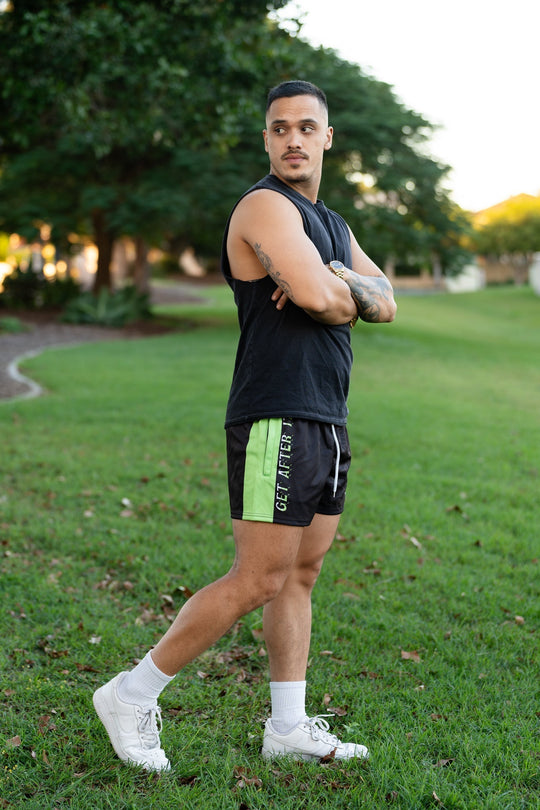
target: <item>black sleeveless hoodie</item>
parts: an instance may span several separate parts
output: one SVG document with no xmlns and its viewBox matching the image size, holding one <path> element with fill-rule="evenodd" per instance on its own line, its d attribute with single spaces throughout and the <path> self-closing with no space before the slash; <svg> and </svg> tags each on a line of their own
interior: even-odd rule
<svg viewBox="0 0 540 810">
<path fill-rule="evenodd" d="M 350 329 L 348 325 L 328 326 L 315 320 L 289 300 L 282 311 L 278 311 L 270 297 L 277 286 L 269 275 L 255 281 L 241 281 L 232 277 L 226 247 L 230 221 L 229 216 L 222 245 L 221 269 L 234 294 L 241 332 L 227 408 L 225 426 L 271 417 L 295 417 L 336 424 L 346 424 L 348 411 L 346 402 L 348 394 L 352 355 L 350 344 Z M 269 189 L 285 195 L 301 213 L 305 232 L 317 248 L 324 264 L 337 259 L 350 268 L 352 261 L 349 232 L 345 222 L 338 214 L 326 208 L 321 200 L 315 204 L 273 175 L 268 175 L 244 193 L 242 198 L 256 189 Z"/>
</svg>

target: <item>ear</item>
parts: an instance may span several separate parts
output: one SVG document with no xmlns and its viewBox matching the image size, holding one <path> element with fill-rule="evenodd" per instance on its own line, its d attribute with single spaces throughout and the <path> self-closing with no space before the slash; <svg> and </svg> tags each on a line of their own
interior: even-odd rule
<svg viewBox="0 0 540 810">
<path fill-rule="evenodd" d="M 268 154 L 268 133 L 266 129 L 264 130 L 263 131 L 263 138 L 264 140 L 265 150 Z"/>
<path fill-rule="evenodd" d="M 329 126 L 327 130 L 326 141 L 324 145 L 324 150 L 328 150 L 331 149 L 333 140 L 333 127 Z"/>
</svg>

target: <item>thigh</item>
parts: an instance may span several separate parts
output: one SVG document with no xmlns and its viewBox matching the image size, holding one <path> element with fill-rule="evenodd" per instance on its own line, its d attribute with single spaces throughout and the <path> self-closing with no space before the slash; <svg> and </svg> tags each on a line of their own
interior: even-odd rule
<svg viewBox="0 0 540 810">
<path fill-rule="evenodd" d="M 316 514 L 311 524 L 303 530 L 302 538 L 298 548 L 295 565 L 299 567 L 321 565 L 326 554 L 332 545 L 336 534 L 340 518 L 340 515 L 336 515 Z"/>
<path fill-rule="evenodd" d="M 232 523 L 235 546 L 235 560 L 232 568 L 238 573 L 245 575 L 258 577 L 263 576 L 282 575 L 286 577 L 294 565 L 303 536 L 303 527 L 233 519 Z"/>
</svg>

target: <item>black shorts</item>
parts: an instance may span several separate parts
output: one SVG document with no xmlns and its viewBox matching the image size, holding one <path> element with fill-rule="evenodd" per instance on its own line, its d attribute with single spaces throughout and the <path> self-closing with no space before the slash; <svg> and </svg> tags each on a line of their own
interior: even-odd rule
<svg viewBox="0 0 540 810">
<path fill-rule="evenodd" d="M 232 518 L 297 526 L 309 526 L 315 514 L 340 515 L 344 507 L 347 478 L 351 456 L 346 427 L 295 418 L 270 418 L 226 428 L 229 494 Z"/>
</svg>

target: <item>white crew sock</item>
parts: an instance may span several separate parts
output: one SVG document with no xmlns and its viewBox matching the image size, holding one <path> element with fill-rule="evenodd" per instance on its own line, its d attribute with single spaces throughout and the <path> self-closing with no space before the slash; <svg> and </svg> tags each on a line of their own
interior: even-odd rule
<svg viewBox="0 0 540 810">
<path fill-rule="evenodd" d="M 144 709 L 152 708 L 156 705 L 157 699 L 164 688 L 175 676 L 167 676 L 157 668 L 149 651 L 134 669 L 127 673 L 120 682 L 118 688 L 118 695 L 121 700 L 128 703 L 137 705 Z"/>
<path fill-rule="evenodd" d="M 306 717 L 305 703 L 306 687 L 306 681 L 301 681 L 297 682 L 270 682 L 271 700 L 272 707 L 271 722 L 273 727 L 277 733 L 285 734 L 292 730 L 298 723 Z"/>
</svg>

